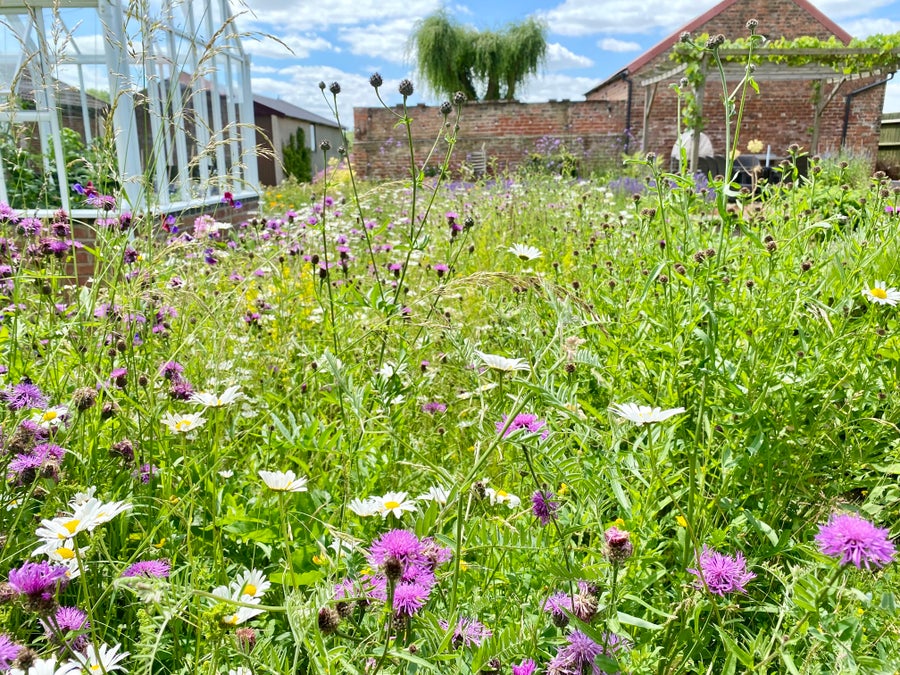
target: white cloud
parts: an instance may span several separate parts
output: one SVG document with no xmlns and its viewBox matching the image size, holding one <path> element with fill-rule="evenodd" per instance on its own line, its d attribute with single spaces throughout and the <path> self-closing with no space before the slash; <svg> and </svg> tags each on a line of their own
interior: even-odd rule
<svg viewBox="0 0 900 675">
<path fill-rule="evenodd" d="M 900 32 L 900 21 L 884 18 L 862 18 L 843 23 L 842 27 L 854 37 L 863 38 L 877 34 L 888 34 Z"/>
<path fill-rule="evenodd" d="M 812 4 L 830 18 L 834 20 L 869 14 L 878 8 L 892 4 L 893 0 L 866 0 L 864 3 L 857 0 L 812 0 Z"/>
<path fill-rule="evenodd" d="M 714 5 L 714 1 L 704 0 L 698 3 L 694 0 L 645 0 L 641 2 L 624 2 L 616 0 L 566 0 L 560 5 L 539 15 L 548 22 L 551 32 L 563 35 L 578 36 L 607 33 L 624 33 L 628 34 L 647 33 L 659 30 L 673 31 Z"/>
<path fill-rule="evenodd" d="M 574 100 L 583 100 L 583 94 L 598 84 L 599 79 L 588 77 L 577 77 L 556 73 L 549 73 L 529 78 L 516 97 L 523 102 L 533 102 L 546 101 L 550 99 L 561 100 L 565 99 Z"/>
<path fill-rule="evenodd" d="M 339 38 L 347 47 L 352 54 L 357 55 L 383 59 L 392 63 L 405 64 L 410 60 L 407 51 L 408 37 L 411 33 L 416 20 L 410 17 L 404 17 L 361 26 L 343 27 L 339 29 Z"/>
<path fill-rule="evenodd" d="M 900 113 L 900 81 L 895 79 L 889 82 L 886 87 L 885 104 L 884 102 L 883 112 L 888 113 Z"/>
<path fill-rule="evenodd" d="M 573 68 L 584 68 L 593 66 L 593 61 L 588 57 L 576 54 L 571 51 L 559 43 L 549 43 L 547 46 L 547 59 L 546 66 L 548 70 L 555 71 Z"/>
<path fill-rule="evenodd" d="M 631 41 L 625 41 L 612 38 L 604 38 L 598 42 L 598 46 L 604 51 L 617 52 L 626 52 L 641 51 L 642 47 L 639 43 Z"/>
<path fill-rule="evenodd" d="M 334 49 L 333 45 L 327 40 L 317 35 L 294 35 L 283 36 L 280 41 L 269 36 L 256 36 L 242 39 L 242 44 L 246 52 L 254 56 L 269 58 L 308 58 L 313 51 L 330 51 Z"/>
<path fill-rule="evenodd" d="M 232 6 L 241 6 L 251 11 L 241 19 L 241 28 L 251 25 L 265 31 L 266 26 L 282 33 L 290 29 L 301 31 L 339 26 L 345 26 L 384 21 L 393 18 L 409 18 L 413 20 L 423 17 L 440 8 L 440 0 L 329 0 L 325 2 L 318 0 L 297 0 L 287 3 L 282 0 L 246 0 L 239 5 L 236 0 L 232 0 Z"/>
</svg>

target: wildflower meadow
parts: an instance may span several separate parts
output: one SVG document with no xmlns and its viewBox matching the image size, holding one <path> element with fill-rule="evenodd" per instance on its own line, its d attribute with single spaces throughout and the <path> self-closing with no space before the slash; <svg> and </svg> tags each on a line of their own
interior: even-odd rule
<svg viewBox="0 0 900 675">
<path fill-rule="evenodd" d="M 348 148 L 320 147 L 330 166 L 311 186 L 284 185 L 269 193 L 254 214 L 228 194 L 214 212 L 178 222 L 147 214 L 133 216 L 88 183 L 74 195 L 110 211 L 90 226 L 93 275 L 76 284 L 70 263 L 79 245 L 66 212 L 41 221 L 4 205 L 0 213 L 0 385 L 3 487 L 0 491 L 0 671 L 19 673 L 385 674 L 896 673 L 900 667 L 896 536 L 900 527 L 900 336 L 900 190 L 881 174 L 853 181 L 861 160 L 790 153 L 779 183 L 740 192 L 727 180 L 664 172 L 653 156 L 636 158 L 614 174 L 578 178 L 536 169 L 462 182 L 446 172 L 456 137 L 466 131 L 464 96 L 440 108 L 446 124 L 429 158 L 411 156 L 405 181 L 361 183 Z M 417 111 L 400 107 L 397 133 L 409 133 Z M 323 94 L 337 102 L 339 85 Z"/>
</svg>

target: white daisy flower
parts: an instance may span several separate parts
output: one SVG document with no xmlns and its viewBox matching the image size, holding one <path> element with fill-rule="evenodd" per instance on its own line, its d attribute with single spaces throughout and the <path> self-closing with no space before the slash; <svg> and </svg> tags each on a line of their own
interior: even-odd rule
<svg viewBox="0 0 900 675">
<path fill-rule="evenodd" d="M 485 492 L 489 498 L 492 505 L 501 504 L 506 504 L 509 509 L 515 509 L 519 507 L 521 503 L 521 499 L 517 496 L 510 493 L 502 489 L 496 490 L 492 488 L 485 488 Z"/>
<path fill-rule="evenodd" d="M 433 501 L 438 503 L 441 505 L 446 505 L 449 497 L 450 491 L 440 486 L 431 486 L 426 492 L 416 498 L 418 501 Z"/>
<path fill-rule="evenodd" d="M 81 666 L 78 662 L 70 661 L 58 664 L 55 656 L 48 659 L 43 659 L 39 658 L 34 660 L 27 670 L 22 670 L 17 668 L 13 668 L 9 671 L 10 675 L 75 675 L 81 671 Z"/>
<path fill-rule="evenodd" d="M 307 491 L 307 477 L 296 477 L 293 471 L 289 470 L 285 472 L 277 471 L 268 471 L 260 470 L 258 474 L 268 488 L 274 491 L 301 492 Z"/>
<path fill-rule="evenodd" d="M 236 611 L 230 614 L 224 615 L 221 620 L 222 624 L 230 626 L 235 626 L 240 625 L 264 612 L 264 610 L 241 606 L 236 608 Z"/>
<path fill-rule="evenodd" d="M 348 507 L 352 512 L 361 517 L 369 517 L 380 513 L 380 503 L 378 499 L 374 498 L 369 498 L 362 500 L 358 498 L 354 498 L 348 505 Z"/>
<path fill-rule="evenodd" d="M 248 668 L 241 666 L 237 667 L 239 668 L 229 669 L 228 675 L 253 675 L 253 671 Z"/>
<path fill-rule="evenodd" d="M 94 497 L 96 492 L 96 486 L 92 486 L 83 492 L 76 492 L 70 501 L 69 506 L 74 509 L 75 508 L 82 505 Z"/>
<path fill-rule="evenodd" d="M 882 304 L 892 306 L 896 306 L 900 300 L 900 292 L 896 289 L 887 287 L 885 281 L 875 281 L 873 286 L 863 289 L 862 293 L 868 300 L 876 304 Z"/>
<path fill-rule="evenodd" d="M 475 350 L 475 354 L 490 368 L 506 372 L 525 371 L 529 370 L 530 366 L 524 359 L 518 358 L 509 358 L 498 355 L 490 354 Z"/>
<path fill-rule="evenodd" d="M 533 246 L 517 243 L 506 250 L 516 256 L 521 260 L 526 261 L 531 261 L 542 257 L 542 252 L 537 248 Z"/>
<path fill-rule="evenodd" d="M 227 479 L 233 477 L 234 473 L 233 470 L 228 469 L 230 470 L 221 470 L 217 472 L 220 477 Z"/>
<path fill-rule="evenodd" d="M 415 504 L 407 498 L 407 492 L 389 492 L 382 496 L 373 498 L 377 505 L 378 511 L 385 519 L 390 513 L 399 519 L 405 511 L 413 512 L 417 511 Z"/>
<path fill-rule="evenodd" d="M 685 412 L 685 408 L 681 407 L 664 410 L 658 407 L 653 407 L 641 405 L 634 403 L 627 403 L 623 404 L 614 404 L 608 408 L 613 413 L 639 426 L 645 424 L 665 421 L 671 417 Z"/>
<path fill-rule="evenodd" d="M 172 433 L 186 433 L 195 430 L 204 424 L 206 420 L 199 414 L 195 413 L 175 415 L 167 412 L 162 416 L 161 421 Z"/>
<path fill-rule="evenodd" d="M 205 392 L 196 392 L 191 395 L 189 401 L 193 403 L 200 404 L 206 407 L 222 407 L 231 404 L 244 396 L 240 390 L 239 386 L 235 385 L 227 388 L 221 395 Z"/>
<path fill-rule="evenodd" d="M 99 648 L 92 645 L 87 646 L 87 653 L 83 654 L 77 651 L 72 652 L 75 661 L 79 663 L 83 669 L 90 673 L 104 673 L 116 670 L 121 670 L 125 673 L 126 669 L 119 663 L 129 655 L 128 651 L 119 653 L 121 645 L 117 645 L 110 647 L 102 643 Z"/>
<path fill-rule="evenodd" d="M 33 415 L 31 419 L 32 422 L 39 425 L 43 429 L 54 429 L 59 427 L 65 420 L 68 414 L 68 406 L 56 406 L 48 408 L 42 412 L 38 412 Z"/>
<path fill-rule="evenodd" d="M 264 593 L 269 589 L 271 584 L 265 577 L 263 571 L 255 570 L 246 570 L 239 575 L 230 585 L 231 597 L 245 603 L 249 603 L 260 602 Z"/>
</svg>

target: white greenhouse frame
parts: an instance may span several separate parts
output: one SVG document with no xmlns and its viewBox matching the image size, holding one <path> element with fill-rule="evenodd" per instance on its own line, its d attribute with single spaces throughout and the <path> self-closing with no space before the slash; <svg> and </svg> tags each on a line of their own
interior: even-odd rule
<svg viewBox="0 0 900 675">
<path fill-rule="evenodd" d="M 86 208 L 68 180 L 61 136 L 62 110 L 57 99 L 63 89 L 72 109 L 80 108 L 82 139 L 90 146 L 98 124 L 98 112 L 89 106 L 88 82 L 110 95 L 105 134 L 112 134 L 121 192 L 117 195 L 120 212 L 169 214 L 219 203 L 225 190 L 244 200 L 258 197 L 257 152 L 249 64 L 227 0 L 0 0 L 0 27 L 7 47 L 0 51 L 0 129 L 21 123 L 35 124 L 45 171 L 54 174 L 60 189 L 60 206 L 76 218 L 92 218 L 104 213 L 95 208 Z M 7 178 L 0 162 L 0 199 L 8 203 Z M 36 217 L 48 217 L 55 209 L 19 209 Z M 20 90 L 23 81 L 30 81 L 33 91 L 27 98 Z M 95 26 L 95 34 L 86 39 L 84 25 Z"/>
</svg>

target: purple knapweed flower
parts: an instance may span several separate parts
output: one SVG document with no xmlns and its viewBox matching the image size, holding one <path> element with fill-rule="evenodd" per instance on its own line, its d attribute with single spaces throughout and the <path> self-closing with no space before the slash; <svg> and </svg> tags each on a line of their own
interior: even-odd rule
<svg viewBox="0 0 900 675">
<path fill-rule="evenodd" d="M 554 624 L 560 627 L 565 626 L 569 620 L 569 615 L 573 615 L 581 621 L 590 622 L 596 614 L 598 606 L 598 592 L 595 586 L 586 581 L 582 580 L 577 582 L 578 592 L 558 592 L 550 596 L 546 601 L 543 609 L 551 614 Z"/>
<path fill-rule="evenodd" d="M 555 495 L 550 491 L 538 490 L 533 493 L 531 498 L 533 515 L 539 519 L 542 526 L 547 526 L 551 521 L 556 520 L 559 507 L 559 503 L 553 500 Z"/>
<path fill-rule="evenodd" d="M 859 516 L 848 514 L 833 514 L 827 523 L 821 524 L 815 539 L 820 550 L 825 554 L 839 559 L 841 565 L 853 564 L 860 569 L 864 566 L 869 569 L 882 567 L 892 561 L 896 553 L 895 545 L 889 540 L 889 531 L 884 528 L 879 528 Z"/>
<path fill-rule="evenodd" d="M 380 566 L 390 559 L 394 559 L 405 565 L 424 564 L 425 560 L 423 554 L 422 543 L 414 533 L 408 530 L 394 529 L 382 535 L 371 544 L 368 556 L 369 563 L 374 566 Z"/>
<path fill-rule="evenodd" d="M 63 646 L 68 650 L 79 652 L 83 652 L 89 642 L 86 632 L 90 627 L 86 612 L 76 607 L 60 606 L 56 610 L 53 622 L 42 620 L 41 622 L 44 627 L 47 638 L 58 645 Z M 80 633 L 74 639 L 66 640 L 68 632 Z"/>
<path fill-rule="evenodd" d="M 535 671 L 536 665 L 533 659 L 526 659 L 519 664 L 512 666 L 512 675 L 532 675 Z"/>
<path fill-rule="evenodd" d="M 480 646 L 484 640 L 492 636 L 492 631 L 475 619 L 465 617 L 461 617 L 454 628 L 451 642 L 454 648 Z M 444 631 L 449 630 L 449 622 L 440 619 L 439 624 Z"/>
<path fill-rule="evenodd" d="M 398 583 L 394 590 L 393 601 L 392 606 L 395 614 L 399 616 L 412 616 L 425 605 L 429 597 L 432 587 L 431 585 L 412 582 L 414 583 Z"/>
<path fill-rule="evenodd" d="M 14 411 L 28 408 L 45 409 L 49 402 L 47 397 L 43 394 L 38 386 L 30 382 L 22 382 L 0 392 L 0 396 L 6 403 L 8 408 Z"/>
<path fill-rule="evenodd" d="M 612 562 L 618 564 L 628 559 L 633 553 L 633 546 L 630 540 L 630 533 L 613 526 L 608 529 L 604 532 L 605 543 L 604 552 L 607 558 Z"/>
<path fill-rule="evenodd" d="M 687 571 L 697 576 L 696 587 L 701 589 L 706 588 L 712 593 L 722 596 L 728 593 L 735 592 L 745 593 L 745 584 L 754 578 L 755 574 L 746 571 L 746 561 L 741 552 L 737 552 L 735 556 L 719 553 L 704 545 L 698 560 L 698 569 L 688 569 Z"/>
<path fill-rule="evenodd" d="M 627 646 L 626 641 L 614 634 L 609 633 L 605 634 L 604 644 L 599 644 L 582 632 L 575 629 L 568 637 L 566 645 L 560 647 L 557 653 L 547 665 L 547 675 L 607 675 L 596 663 L 597 658 L 601 654 L 611 658 L 619 651 Z"/>
<path fill-rule="evenodd" d="M 13 662 L 14 662 L 23 646 L 16 644 L 7 634 L 0 633 L 0 671 L 5 671 L 10 669 Z"/>
<path fill-rule="evenodd" d="M 125 569 L 120 576 L 124 578 L 136 577 L 168 578 L 170 573 L 170 562 L 166 559 L 155 559 L 136 562 Z"/>
<path fill-rule="evenodd" d="M 9 585 L 14 592 L 21 596 L 31 605 L 32 609 L 51 609 L 50 604 L 54 598 L 57 591 L 65 587 L 68 582 L 68 569 L 61 565 L 52 565 L 46 561 L 38 563 L 25 562 L 20 568 L 11 569 L 9 573 Z"/>
<path fill-rule="evenodd" d="M 522 429 L 526 430 L 529 433 L 536 433 L 541 432 L 541 440 L 545 440 L 548 436 L 548 432 L 545 428 L 546 422 L 533 414 L 527 413 L 519 413 L 513 420 L 506 429 L 503 438 L 509 437 L 513 433 Z M 501 433 L 506 425 L 509 416 L 504 414 L 501 421 L 496 423 L 497 432 Z"/>
<path fill-rule="evenodd" d="M 429 414 L 446 413 L 447 408 L 446 404 L 439 402 L 430 402 L 422 405 L 421 411 L 425 413 Z"/>
</svg>

